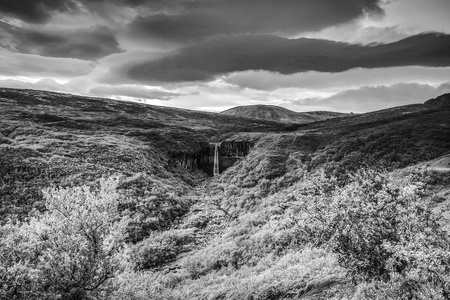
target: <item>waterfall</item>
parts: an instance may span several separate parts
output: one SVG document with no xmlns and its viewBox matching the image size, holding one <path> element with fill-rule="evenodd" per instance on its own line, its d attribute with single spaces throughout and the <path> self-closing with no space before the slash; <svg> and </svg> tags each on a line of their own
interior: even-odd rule
<svg viewBox="0 0 450 300">
<path fill-rule="evenodd" d="M 219 175 L 219 150 L 218 152 L 219 146 L 220 144 L 215 143 L 214 146 L 215 146 L 214 157 L 214 162 L 213 175 L 215 176 Z"/>
</svg>

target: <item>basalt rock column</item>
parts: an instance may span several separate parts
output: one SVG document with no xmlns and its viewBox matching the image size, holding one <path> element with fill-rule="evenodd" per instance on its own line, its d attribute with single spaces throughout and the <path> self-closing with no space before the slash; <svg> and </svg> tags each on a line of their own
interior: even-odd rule
<svg viewBox="0 0 450 300">
<path fill-rule="evenodd" d="M 214 160 L 213 175 L 216 176 L 220 174 L 219 167 L 219 148 L 220 144 L 216 143 L 214 144 L 215 148 L 214 155 Z"/>
</svg>

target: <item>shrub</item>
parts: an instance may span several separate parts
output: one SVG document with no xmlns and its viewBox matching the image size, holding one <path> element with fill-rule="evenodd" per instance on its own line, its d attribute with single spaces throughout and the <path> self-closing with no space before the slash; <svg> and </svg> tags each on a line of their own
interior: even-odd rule
<svg viewBox="0 0 450 300">
<path fill-rule="evenodd" d="M 437 217 L 433 214 L 422 193 L 422 185 L 414 175 L 395 183 L 385 174 L 369 171 L 362 171 L 353 177 L 353 182 L 328 197 L 303 197 L 302 210 L 303 214 L 299 219 L 299 230 L 305 242 L 308 241 L 318 246 L 325 246 L 337 254 L 341 265 L 347 268 L 355 280 L 374 280 L 388 281 L 393 278 L 402 278 L 401 286 L 404 294 L 414 295 L 418 284 L 431 285 L 442 295 L 449 295 L 450 253 L 450 240 L 447 232 L 442 231 Z"/>
<path fill-rule="evenodd" d="M 9 224 L 2 227 L 0 231 L 0 255 L 1 259 L 0 276 L 2 282 L 0 294 L 0 299 L 87 299 L 88 295 L 97 293 L 107 282 L 118 268 L 120 263 L 115 256 L 122 246 L 122 234 L 125 221 L 118 222 L 117 204 L 118 196 L 116 192 L 117 179 L 101 180 L 99 189 L 95 192 L 86 186 L 64 189 L 51 189 L 44 191 L 47 211 L 31 218 L 29 222 L 17 225 Z"/>
<path fill-rule="evenodd" d="M 194 230 L 190 229 L 182 229 L 180 230 L 171 230 L 160 233 L 160 232 L 153 233 L 152 235 L 139 243 L 131 247 L 130 252 L 132 263 L 135 269 L 141 270 L 145 269 L 149 269 L 162 266 L 167 263 L 175 259 L 177 255 L 186 250 L 185 246 L 194 242 Z"/>
<path fill-rule="evenodd" d="M 120 188 L 125 196 L 119 204 L 119 208 L 122 215 L 130 216 L 130 221 L 127 230 L 127 241 L 133 243 L 138 243 L 150 235 L 153 231 L 166 230 L 187 212 L 191 204 L 190 201 L 182 198 L 176 193 L 177 186 L 170 186 L 165 183 L 153 180 L 149 177 L 142 174 L 136 178 L 121 183 Z"/>
<path fill-rule="evenodd" d="M 345 270 L 338 265 L 335 255 L 321 249 L 305 249 L 301 251 L 287 253 L 282 257 L 267 256 L 259 260 L 258 264 L 237 270 L 231 269 L 224 269 L 211 272 L 194 280 L 188 278 L 183 269 L 176 273 L 165 274 L 148 272 L 125 272 L 114 279 L 116 291 L 111 299 L 131 300 L 146 299 L 176 300 L 189 299 L 232 299 L 236 300 L 243 299 L 265 300 L 274 299 L 309 299 L 319 295 L 318 299 L 343 299 L 347 291 L 343 285 L 345 281 Z"/>
</svg>

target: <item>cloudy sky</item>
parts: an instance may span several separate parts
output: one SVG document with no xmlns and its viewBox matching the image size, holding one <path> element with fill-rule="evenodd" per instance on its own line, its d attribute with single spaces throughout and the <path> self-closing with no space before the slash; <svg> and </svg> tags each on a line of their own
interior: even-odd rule
<svg viewBox="0 0 450 300">
<path fill-rule="evenodd" d="M 363 112 L 423 101 L 450 91 L 450 0 L 19 0 L 0 0 L 0 86 L 49 90 L 210 111 L 220 111 L 238 105 L 265 104 L 280 105 L 296 111 L 323 110 Z"/>
</svg>

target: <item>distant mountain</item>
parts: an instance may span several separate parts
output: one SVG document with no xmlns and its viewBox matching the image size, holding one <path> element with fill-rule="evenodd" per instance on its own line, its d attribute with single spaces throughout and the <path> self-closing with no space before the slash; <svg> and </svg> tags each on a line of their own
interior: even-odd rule
<svg viewBox="0 0 450 300">
<path fill-rule="evenodd" d="M 269 105 L 252 105 L 248 106 L 240 106 L 229 109 L 220 113 L 223 114 L 256 119 L 274 121 L 282 123 L 308 123 L 342 117 L 347 116 L 347 114 L 334 112 L 324 111 L 302 112 L 295 112 L 279 106 Z"/>
</svg>

